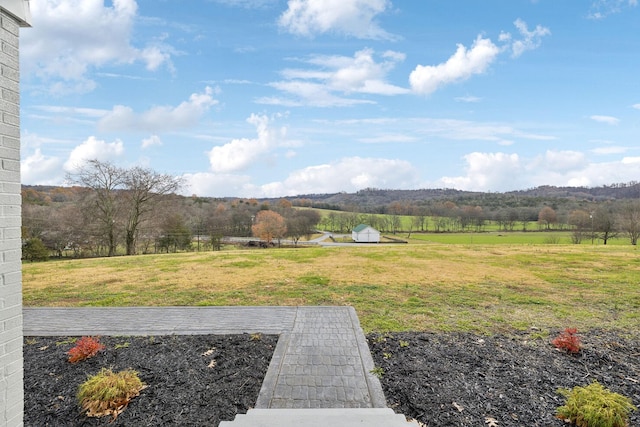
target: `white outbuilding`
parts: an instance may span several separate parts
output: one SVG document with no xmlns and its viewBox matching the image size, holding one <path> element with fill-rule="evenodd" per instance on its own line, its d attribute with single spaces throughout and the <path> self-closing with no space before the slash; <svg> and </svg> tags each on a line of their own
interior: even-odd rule
<svg viewBox="0 0 640 427">
<path fill-rule="evenodd" d="M 352 239 L 357 243 L 380 243 L 380 232 L 377 230 L 365 224 L 360 224 L 352 230 Z"/>
</svg>

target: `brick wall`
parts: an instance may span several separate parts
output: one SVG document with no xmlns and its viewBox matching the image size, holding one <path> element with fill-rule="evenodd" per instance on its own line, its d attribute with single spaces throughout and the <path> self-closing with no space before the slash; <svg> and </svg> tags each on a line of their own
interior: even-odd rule
<svg viewBox="0 0 640 427">
<path fill-rule="evenodd" d="M 23 404 L 22 311 L 21 260 L 21 229 L 20 160 L 19 99 L 19 58 L 18 54 L 19 24 L 15 17 L 0 8 L 0 426 L 23 426 Z"/>
</svg>

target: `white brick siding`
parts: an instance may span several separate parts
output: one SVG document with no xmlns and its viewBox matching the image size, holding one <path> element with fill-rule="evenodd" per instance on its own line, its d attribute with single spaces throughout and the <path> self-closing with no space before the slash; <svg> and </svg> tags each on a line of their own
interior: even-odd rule
<svg viewBox="0 0 640 427">
<path fill-rule="evenodd" d="M 4 7 L 25 7 L 18 2 L 13 0 L 0 6 L 0 426 L 14 427 L 23 425 L 24 396 L 23 391 L 23 358 L 21 260 L 21 231 L 20 157 L 19 98 L 19 27 L 28 23 L 18 21 L 16 10 L 5 10 Z"/>
</svg>

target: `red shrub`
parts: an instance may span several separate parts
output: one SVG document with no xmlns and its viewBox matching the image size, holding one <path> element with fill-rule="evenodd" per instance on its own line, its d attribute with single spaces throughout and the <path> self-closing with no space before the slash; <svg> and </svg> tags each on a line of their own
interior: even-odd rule
<svg viewBox="0 0 640 427">
<path fill-rule="evenodd" d="M 560 333 L 556 338 L 552 340 L 552 344 L 557 348 L 568 352 L 574 354 L 579 352 L 581 348 L 581 343 L 580 338 L 577 334 L 577 328 L 566 328 L 564 332 Z"/>
<path fill-rule="evenodd" d="M 85 336 L 77 341 L 75 347 L 71 348 L 68 352 L 69 357 L 68 358 L 69 362 L 74 363 L 87 359 L 94 356 L 101 350 L 105 348 L 104 344 L 99 343 L 98 339 L 93 338 Z"/>
</svg>

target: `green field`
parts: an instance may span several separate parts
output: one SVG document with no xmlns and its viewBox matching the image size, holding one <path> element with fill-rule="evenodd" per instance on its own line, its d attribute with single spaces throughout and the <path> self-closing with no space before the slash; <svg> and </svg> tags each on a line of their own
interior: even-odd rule
<svg viewBox="0 0 640 427">
<path fill-rule="evenodd" d="M 425 243 L 417 244 L 295 249 L 241 250 L 54 261 L 23 264 L 23 297 L 25 306 L 69 306 L 274 305 L 353 305 L 366 331 L 424 330 L 439 331 L 461 330 L 487 333 L 512 330 L 535 330 L 546 331 L 570 326 L 582 329 L 609 328 L 631 331 L 640 330 L 640 255 L 634 246 L 572 245 L 473 245 Z"/>
<path fill-rule="evenodd" d="M 567 231 L 544 231 L 540 232 L 537 231 L 533 232 L 513 232 L 453 233 L 411 233 L 411 239 L 415 242 L 422 242 L 456 244 L 471 244 L 494 245 L 498 244 L 519 245 L 566 244 L 571 244 L 571 232 Z M 622 237 L 608 240 L 607 245 L 630 245 L 629 239 Z M 593 246 L 602 245 L 602 241 L 597 239 L 592 240 L 586 237 L 582 240 L 581 245 Z M 407 237 L 406 233 L 397 235 L 400 237 Z"/>
</svg>

